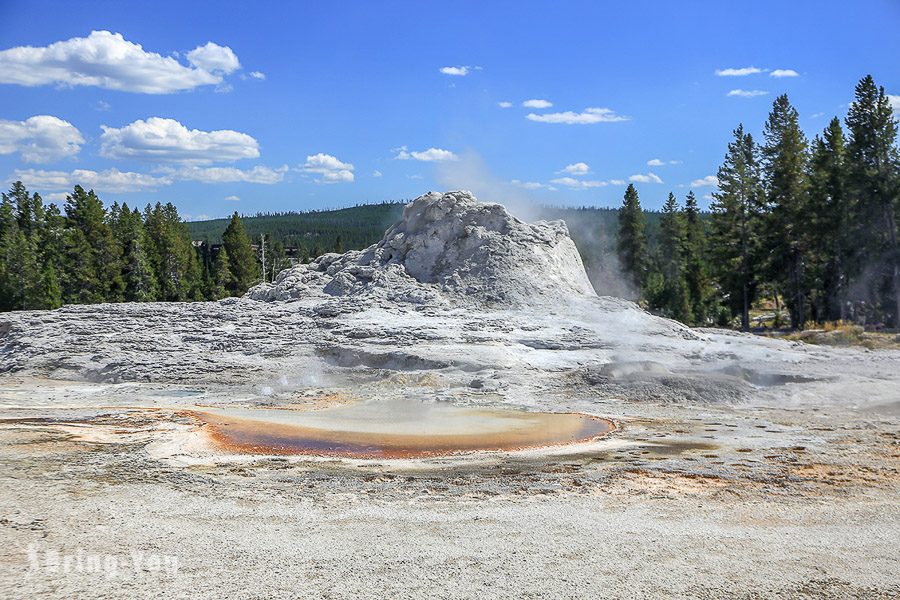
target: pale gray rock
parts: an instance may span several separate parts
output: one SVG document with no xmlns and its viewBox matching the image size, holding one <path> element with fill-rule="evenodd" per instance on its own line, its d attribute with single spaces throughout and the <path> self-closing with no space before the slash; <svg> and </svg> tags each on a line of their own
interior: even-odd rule
<svg viewBox="0 0 900 600">
<path fill-rule="evenodd" d="M 250 290 L 247 297 L 262 301 L 287 300 L 322 292 L 332 296 L 348 296 L 371 292 L 393 300 L 422 304 L 436 301 L 443 292 L 451 297 L 507 306 L 565 303 L 573 296 L 592 297 L 595 293 L 587 277 L 578 251 L 563 221 L 526 223 L 510 215 L 501 204 L 480 203 L 470 192 L 456 191 L 444 193 L 432 192 L 419 197 L 405 208 L 403 218 L 387 231 L 381 241 L 360 252 L 323 255 L 308 265 L 300 265 L 280 273 L 273 284 L 262 284 Z"/>
</svg>

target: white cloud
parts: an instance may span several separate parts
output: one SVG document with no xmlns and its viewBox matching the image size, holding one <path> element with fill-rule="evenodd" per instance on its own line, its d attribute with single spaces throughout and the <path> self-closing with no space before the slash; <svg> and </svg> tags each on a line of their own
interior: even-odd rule
<svg viewBox="0 0 900 600">
<path fill-rule="evenodd" d="M 700 179 L 693 180 L 689 186 L 696 188 L 703 187 L 717 187 L 719 182 L 716 176 L 712 175 L 708 175 Z"/>
<path fill-rule="evenodd" d="M 136 192 L 155 189 L 162 186 L 170 185 L 173 181 L 172 177 L 166 176 L 159 177 L 135 172 L 122 172 L 113 168 L 103 171 L 98 171 L 78 169 L 68 172 L 64 171 L 28 170 L 16 170 L 11 180 L 21 180 L 27 187 L 39 190 L 72 190 L 76 184 L 85 188 L 114 193 Z"/>
<path fill-rule="evenodd" d="M 425 178 L 421 175 L 417 174 L 413 174 L 411 175 L 407 175 L 407 178 L 411 180 L 422 180 Z"/>
<path fill-rule="evenodd" d="M 817 119 L 822 117 L 826 114 L 823 112 L 817 112 L 812 114 L 808 117 L 811 119 Z M 900 100 L 900 97 L 898 97 L 898 100 Z"/>
<path fill-rule="evenodd" d="M 190 164 L 205 164 L 259 157 L 259 146 L 257 141 L 249 135 L 231 130 L 202 131 L 195 129 L 190 130 L 175 119 L 152 117 L 145 121 L 138 120 L 120 128 L 102 126 L 100 154 L 106 158 L 147 160 L 157 162 L 180 162 Z"/>
<path fill-rule="evenodd" d="M 252 71 L 249 73 L 249 77 L 254 79 L 261 80 L 266 80 L 266 74 L 260 71 Z"/>
<path fill-rule="evenodd" d="M 513 106 L 512 102 L 506 101 L 502 101 L 497 103 L 500 108 L 509 108 Z"/>
<path fill-rule="evenodd" d="M 647 174 L 636 174 L 629 177 L 629 181 L 633 182 L 644 183 L 654 183 L 659 184 L 663 183 L 662 179 L 652 172 L 648 172 Z"/>
<path fill-rule="evenodd" d="M 47 163 L 77 155 L 84 140 L 78 129 L 68 122 L 53 116 L 45 115 L 38 115 L 29 118 L 24 121 L 0 120 L 0 154 L 12 154 L 18 152 L 25 163 Z"/>
<path fill-rule="evenodd" d="M 111 106 L 108 102 L 102 100 L 98 100 L 94 105 L 94 109 L 99 112 L 106 112 L 110 110 Z"/>
<path fill-rule="evenodd" d="M 799 77 L 799 73 L 792 69 L 776 69 L 770 72 L 771 77 L 779 78 L 792 77 Z"/>
<path fill-rule="evenodd" d="M 648 160 L 646 164 L 653 167 L 657 167 L 669 165 L 673 165 L 682 164 L 682 161 L 678 160 L 671 160 L 665 161 L 657 158 L 653 158 L 655 159 Z"/>
<path fill-rule="evenodd" d="M 564 173 L 569 175 L 582 176 L 588 174 L 590 170 L 589 166 L 583 162 L 577 162 L 579 163 L 570 164 L 565 167 L 560 171 L 557 172 L 561 174 Z"/>
<path fill-rule="evenodd" d="M 347 163 L 341 161 L 334 156 L 322 153 L 307 156 L 306 163 L 300 169 L 300 171 L 319 175 L 320 177 L 315 180 L 318 183 L 330 184 L 343 182 L 348 183 L 354 181 L 354 165 Z"/>
<path fill-rule="evenodd" d="M 590 180 L 576 179 L 572 177 L 563 177 L 551 180 L 551 183 L 577 190 L 589 189 L 593 188 L 604 187 L 611 184 L 606 181 Z"/>
<path fill-rule="evenodd" d="M 125 40 L 121 34 L 107 31 L 93 31 L 89 36 L 56 42 L 44 47 L 21 46 L 0 51 L 0 83 L 34 86 L 54 84 L 66 86 L 91 86 L 122 91 L 155 94 L 164 94 L 193 89 L 201 86 L 222 84 L 224 76 L 239 68 L 239 62 L 230 48 L 210 43 L 190 51 L 187 55 L 190 65 L 183 64 L 175 58 L 144 50 L 141 45 Z"/>
<path fill-rule="evenodd" d="M 752 90 L 734 89 L 729 91 L 726 95 L 729 97 L 754 97 L 766 95 L 769 93 L 767 91 L 759 90 Z"/>
<path fill-rule="evenodd" d="M 481 70 L 481 67 L 477 66 L 472 66 L 465 65 L 461 66 L 446 66 L 439 69 L 440 73 L 447 75 L 454 76 L 464 76 L 468 75 L 471 71 L 476 70 Z"/>
<path fill-rule="evenodd" d="M 458 160 L 457 155 L 448 150 L 432 147 L 423 151 L 408 151 L 407 146 L 403 146 L 394 150 L 398 153 L 394 158 L 398 160 L 416 160 L 426 162 L 439 162 L 454 161 Z"/>
<path fill-rule="evenodd" d="M 283 181 L 285 173 L 289 170 L 286 165 L 276 168 L 257 166 L 247 169 L 242 169 L 234 167 L 210 167 L 188 166 L 175 169 L 168 168 L 160 171 L 175 179 L 183 181 L 194 181 L 207 184 L 232 183 L 241 182 L 259 184 L 274 184 Z"/>
<path fill-rule="evenodd" d="M 218 45 L 212 42 L 207 42 L 207 44 L 196 48 L 187 53 L 186 57 L 188 62 L 199 69 L 212 73 L 218 73 L 229 74 L 240 68 L 239 60 L 230 47 Z"/>
<path fill-rule="evenodd" d="M 240 197 L 235 195 L 229 195 L 224 198 L 224 200 L 232 202 L 235 202 L 240 201 Z"/>
<path fill-rule="evenodd" d="M 383 173 L 378 170 L 374 170 L 372 173 L 372 177 L 376 178 L 380 178 L 383 177 Z"/>
<path fill-rule="evenodd" d="M 547 100 L 543 99 L 530 99 L 522 102 L 522 106 L 528 108 L 539 109 L 543 109 L 552 107 L 553 103 Z"/>
<path fill-rule="evenodd" d="M 625 185 L 625 180 L 619 179 L 613 179 L 608 182 L 612 185 Z"/>
<path fill-rule="evenodd" d="M 588 108 L 579 114 L 572 111 L 554 113 L 538 114 L 530 113 L 525 117 L 531 121 L 547 123 L 578 124 L 592 124 L 602 122 L 619 122 L 628 120 L 629 117 L 618 115 L 610 109 L 606 108 Z"/>
<path fill-rule="evenodd" d="M 538 182 L 527 182 L 516 179 L 510 180 L 510 184 L 523 189 L 530 190 L 544 189 L 550 191 L 556 191 L 557 188 L 551 185 L 545 184 Z"/>
<path fill-rule="evenodd" d="M 887 97 L 894 113 L 898 113 L 900 116 L 900 95 L 895 95 L 887 94 Z"/>
<path fill-rule="evenodd" d="M 761 73 L 762 69 L 751 66 L 751 67 L 718 69 L 714 72 L 718 76 L 744 76 Z"/>
</svg>

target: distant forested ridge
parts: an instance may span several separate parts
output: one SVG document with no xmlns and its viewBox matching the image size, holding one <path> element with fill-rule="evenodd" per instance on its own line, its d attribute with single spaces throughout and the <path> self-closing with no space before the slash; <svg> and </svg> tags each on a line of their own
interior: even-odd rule
<svg viewBox="0 0 900 600">
<path fill-rule="evenodd" d="M 306 249 L 308 255 L 315 256 L 327 251 L 332 251 L 339 235 L 347 249 L 362 249 L 380 240 L 387 228 L 401 218 L 405 202 L 397 202 L 361 205 L 347 208 L 301 212 L 260 213 L 242 218 L 248 237 L 257 241 L 263 233 L 273 242 L 279 242 L 286 246 Z M 187 223 L 192 239 L 218 244 L 229 220 L 224 218 L 215 220 L 191 222 Z M 321 251 L 315 252 L 317 246 Z"/>
</svg>

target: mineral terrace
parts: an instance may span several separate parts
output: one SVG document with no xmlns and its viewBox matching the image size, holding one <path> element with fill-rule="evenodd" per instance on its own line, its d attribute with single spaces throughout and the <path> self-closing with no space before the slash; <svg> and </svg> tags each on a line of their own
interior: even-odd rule
<svg viewBox="0 0 900 600">
<path fill-rule="evenodd" d="M 3 597 L 410 597 L 509 597 L 896 598 L 900 591 L 900 352 L 815 347 L 717 330 L 696 330 L 646 313 L 633 303 L 595 293 L 563 222 L 524 224 L 497 204 L 482 204 L 466 192 L 430 193 L 415 200 L 379 243 L 359 253 L 327 254 L 237 298 L 214 303 L 70 306 L 54 311 L 5 314 L 0 319 L 0 586 Z M 117 567 L 95 569 L 97 556 Z"/>
</svg>

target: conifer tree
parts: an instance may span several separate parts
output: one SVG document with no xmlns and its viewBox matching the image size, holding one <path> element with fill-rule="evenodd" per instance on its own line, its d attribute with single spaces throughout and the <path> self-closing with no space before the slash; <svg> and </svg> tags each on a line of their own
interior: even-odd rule
<svg viewBox="0 0 900 600">
<path fill-rule="evenodd" d="M 624 195 L 623 204 L 618 216 L 619 227 L 618 234 L 618 254 L 621 266 L 624 272 L 628 274 L 639 290 L 645 282 L 647 271 L 647 257 L 646 218 L 641 207 L 638 194 L 633 184 L 629 184 Z"/>
<path fill-rule="evenodd" d="M 685 247 L 686 237 L 684 220 L 674 195 L 670 192 L 661 214 L 658 248 L 658 265 L 662 280 L 661 296 L 657 300 L 658 307 L 664 309 L 667 315 L 686 323 L 692 318 L 686 282 Z"/>
<path fill-rule="evenodd" d="M 240 296 L 259 280 L 259 271 L 254 253 L 248 236 L 238 213 L 234 212 L 231 218 L 230 222 L 223 235 L 223 246 L 227 253 L 231 278 L 227 287 L 229 295 Z"/>
<path fill-rule="evenodd" d="M 220 248 L 214 259 L 211 273 L 212 283 L 211 290 L 212 288 L 211 300 L 217 300 L 228 296 L 228 288 L 232 281 L 233 277 L 230 271 L 229 263 L 230 263 L 227 250 L 223 244 Z"/>
<path fill-rule="evenodd" d="M 683 215 L 685 229 L 684 240 L 684 256 L 685 282 L 691 314 L 690 322 L 700 324 L 705 324 L 710 314 L 710 304 L 712 293 L 706 261 L 706 227 L 701 215 L 694 191 L 689 191 L 686 197 Z"/>
<path fill-rule="evenodd" d="M 849 137 L 847 148 L 849 186 L 855 208 L 856 233 L 861 243 L 859 249 L 860 258 L 871 262 L 876 271 L 873 296 L 877 295 L 877 288 L 884 287 L 890 290 L 889 296 L 884 303 L 885 311 L 892 316 L 893 327 L 900 327 L 900 246 L 898 242 L 897 215 L 900 192 L 900 159 L 897 146 L 897 124 L 889 99 L 882 88 L 876 85 L 871 75 L 867 75 L 856 86 L 855 99 L 850 106 L 846 120 Z"/>
<path fill-rule="evenodd" d="M 144 302 L 153 301 L 156 297 L 156 291 L 157 279 L 148 256 L 147 249 L 150 244 L 144 225 L 142 215 L 137 209 L 131 210 L 125 203 L 118 212 L 118 218 L 115 217 L 116 211 L 111 210 L 111 218 L 114 232 L 123 250 L 122 263 L 122 272 L 124 284 L 124 300 L 131 302 Z"/>
<path fill-rule="evenodd" d="M 850 275 L 853 268 L 852 263 L 851 206 L 848 192 L 846 147 L 840 120 L 834 117 L 824 131 L 821 137 L 817 135 L 812 142 L 808 173 L 810 210 L 810 222 L 806 225 L 812 230 L 810 254 L 811 281 L 814 282 L 812 303 L 817 321 L 846 319 Z"/>
<path fill-rule="evenodd" d="M 807 190 L 806 170 L 807 160 L 807 141 L 799 126 L 799 115 L 784 93 L 776 99 L 765 126 L 765 144 L 762 148 L 764 183 L 769 214 L 767 219 L 766 236 L 766 248 L 771 277 L 785 293 L 785 303 L 789 310 L 792 328 L 802 328 L 807 319 L 808 287 L 809 283 L 806 265 L 810 243 L 811 218 Z"/>
<path fill-rule="evenodd" d="M 713 194 L 711 229 L 711 256 L 718 280 L 733 314 L 739 314 L 741 318 L 741 330 L 749 330 L 749 311 L 757 291 L 759 267 L 759 237 L 762 232 L 762 212 L 764 199 L 760 178 L 757 145 L 749 133 L 744 133 L 743 126 L 739 125 L 733 133 L 734 139 L 729 144 L 725 158 L 717 173 L 718 191 Z"/>
<path fill-rule="evenodd" d="M 71 301 L 79 303 L 91 303 L 121 300 L 121 291 L 124 287 L 122 283 L 120 262 L 121 251 L 107 221 L 107 216 L 101 201 L 92 190 L 86 192 L 81 186 L 75 186 L 73 193 L 67 197 L 66 206 L 67 225 L 70 232 L 67 247 L 67 262 L 77 266 L 68 272 L 67 294 Z"/>
</svg>

